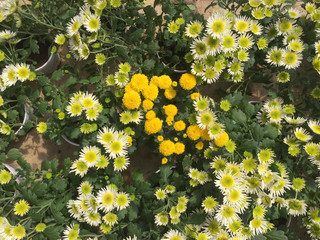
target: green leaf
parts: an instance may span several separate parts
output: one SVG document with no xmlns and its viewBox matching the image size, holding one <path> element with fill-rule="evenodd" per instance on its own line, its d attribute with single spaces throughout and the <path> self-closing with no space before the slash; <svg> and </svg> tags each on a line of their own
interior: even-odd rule
<svg viewBox="0 0 320 240">
<path fill-rule="evenodd" d="M 165 183 L 168 183 L 168 177 L 172 174 L 172 170 L 170 165 L 167 165 L 160 167 L 160 176 L 161 180 Z"/>
<path fill-rule="evenodd" d="M 47 184 L 43 183 L 42 183 L 38 181 L 39 182 L 35 182 L 33 185 L 33 192 L 39 197 L 43 196 L 46 193 L 47 189 Z"/>
<path fill-rule="evenodd" d="M 186 219 L 186 224 L 190 224 L 199 225 L 204 222 L 206 216 L 207 215 L 203 213 L 201 214 L 196 214 L 198 213 L 191 215 L 190 217 Z"/>
<path fill-rule="evenodd" d="M 244 112 L 240 110 L 233 109 L 231 113 L 231 118 L 234 120 L 238 123 L 240 123 L 245 124 L 247 120 L 247 118 Z"/>
<path fill-rule="evenodd" d="M 128 210 L 129 221 L 132 221 L 138 218 L 138 210 L 137 206 L 133 203 L 130 205 L 130 208 Z"/>
<path fill-rule="evenodd" d="M 148 60 L 145 60 L 143 64 L 143 68 L 147 71 L 149 71 L 153 69 L 155 65 L 155 60 L 151 59 L 146 59 Z"/>
<path fill-rule="evenodd" d="M 19 112 L 16 110 L 9 110 L 7 113 L 8 122 L 14 122 L 17 118 L 18 120 Z"/>
<path fill-rule="evenodd" d="M 140 239 L 139 236 L 141 236 L 141 231 L 137 224 L 129 223 L 128 228 L 129 235 L 132 236 L 136 235 L 138 238 L 139 239 Z"/>
<path fill-rule="evenodd" d="M 264 134 L 264 129 L 259 125 L 255 123 L 251 125 L 251 128 L 253 132 L 253 136 L 256 141 L 260 141 L 263 138 Z"/>
<path fill-rule="evenodd" d="M 22 154 L 17 150 L 19 149 L 13 148 L 9 150 L 7 154 L 8 159 L 13 160 L 13 161 L 18 159 L 22 158 Z"/>
<path fill-rule="evenodd" d="M 30 45 L 30 49 L 32 53 L 34 53 L 38 54 L 40 52 L 39 49 L 38 41 L 34 39 L 31 38 L 29 43 Z"/>
<path fill-rule="evenodd" d="M 144 6 L 143 10 L 145 13 L 147 17 L 152 18 L 157 16 L 157 14 L 155 10 L 152 6 L 149 5 L 145 7 Z"/>
<path fill-rule="evenodd" d="M 60 95 L 56 95 L 54 99 L 53 98 L 53 102 L 52 105 L 53 109 L 60 109 L 61 107 L 62 102 L 61 101 L 61 96 Z"/>
<path fill-rule="evenodd" d="M 50 162 L 48 160 L 44 160 L 43 162 L 42 160 L 41 166 L 41 170 L 47 171 L 50 167 Z"/>
<path fill-rule="evenodd" d="M 127 209 L 123 209 L 117 212 L 118 219 L 119 221 L 125 218 L 125 216 L 127 213 Z"/>
<path fill-rule="evenodd" d="M 73 139 L 77 139 L 81 133 L 80 129 L 76 128 L 71 132 L 71 138 Z"/>
<path fill-rule="evenodd" d="M 268 238 L 266 239 L 273 240 L 288 240 L 287 235 L 286 237 L 283 231 L 273 230 L 269 232 L 264 235 Z"/>
<path fill-rule="evenodd" d="M 56 81 L 60 80 L 64 73 L 63 72 L 60 68 L 59 70 L 57 70 L 54 72 L 53 73 L 51 77 L 51 79 Z"/>
<path fill-rule="evenodd" d="M 270 125 L 268 125 L 264 127 L 264 132 L 265 136 L 269 137 L 269 138 L 273 139 L 277 138 L 278 134 L 278 132 L 276 128 Z"/>
<path fill-rule="evenodd" d="M 150 42 L 147 47 L 147 49 L 150 55 L 151 54 L 152 54 L 158 51 L 160 47 L 159 46 L 157 42 Z"/>
<path fill-rule="evenodd" d="M 66 82 L 64 88 L 65 89 L 76 83 L 77 83 L 77 79 L 73 77 L 69 77 Z"/>
<path fill-rule="evenodd" d="M 254 105 L 247 103 L 244 108 L 244 110 L 248 117 L 250 117 L 254 114 L 255 110 L 255 109 Z"/>
<path fill-rule="evenodd" d="M 58 159 L 55 158 L 49 162 L 51 162 L 51 168 L 53 172 L 57 172 L 57 169 L 59 164 Z"/>
<path fill-rule="evenodd" d="M 137 182 L 142 182 L 143 180 L 143 175 L 141 171 L 139 169 L 138 171 L 134 171 L 133 176 L 133 180 Z"/>
<path fill-rule="evenodd" d="M 251 239 L 254 240 L 267 240 L 267 238 L 262 235 L 258 235 L 256 236 L 255 236 Z"/>
<path fill-rule="evenodd" d="M 192 160 L 190 156 L 185 156 L 182 162 L 183 169 L 185 169 L 187 167 L 191 167 L 192 161 Z"/>
</svg>

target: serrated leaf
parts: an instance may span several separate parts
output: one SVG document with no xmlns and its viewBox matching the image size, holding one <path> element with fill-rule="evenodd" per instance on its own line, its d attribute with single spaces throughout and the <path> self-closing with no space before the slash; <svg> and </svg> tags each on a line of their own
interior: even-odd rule
<svg viewBox="0 0 320 240">
<path fill-rule="evenodd" d="M 18 120 L 19 112 L 16 110 L 10 110 L 6 112 L 8 113 L 7 114 L 8 122 L 14 122 L 17 118 Z"/>
<path fill-rule="evenodd" d="M 196 214 L 198 213 L 191 215 L 190 217 L 186 219 L 186 224 L 190 224 L 199 225 L 204 222 L 206 215 L 207 214 L 202 213 L 204 214 Z"/>
<path fill-rule="evenodd" d="M 157 42 L 150 42 L 147 47 L 147 49 L 150 55 L 151 54 L 152 54 L 158 51 L 160 47 L 159 46 Z"/>
<path fill-rule="evenodd" d="M 156 16 L 157 16 L 157 14 L 154 8 L 153 7 L 148 5 L 149 6 L 144 7 L 143 10 L 145 12 L 146 16 L 152 18 Z"/>
<path fill-rule="evenodd" d="M 151 59 L 146 59 L 148 60 L 145 60 L 143 64 L 143 68 L 147 71 L 149 71 L 153 69 L 155 65 L 155 60 Z"/>
<path fill-rule="evenodd" d="M 250 117 L 254 114 L 255 110 L 255 109 L 254 105 L 248 103 L 248 104 L 245 105 L 244 110 L 248 117 Z"/>
<path fill-rule="evenodd" d="M 128 210 L 129 221 L 133 221 L 133 220 L 137 219 L 138 215 L 138 209 L 137 207 L 133 202 L 130 206 L 130 208 Z"/>
<path fill-rule="evenodd" d="M 262 235 L 259 235 L 255 236 L 251 239 L 254 240 L 266 240 L 268 239 L 264 236 Z"/>
<path fill-rule="evenodd" d="M 65 85 L 64 86 L 65 89 L 76 83 L 77 83 L 77 79 L 73 77 L 69 77 L 66 81 Z"/>
<path fill-rule="evenodd" d="M 254 124 L 251 125 L 252 132 L 253 136 L 256 141 L 260 141 L 263 138 L 264 134 L 264 129 L 259 125 L 254 123 Z"/>
<path fill-rule="evenodd" d="M 39 182 L 35 182 L 33 185 L 33 192 L 39 197 L 43 196 L 46 193 L 47 189 L 47 184 L 43 183 L 42 183 L 38 181 Z"/>
<path fill-rule="evenodd" d="M 20 153 L 18 149 L 15 148 L 11 148 L 7 153 L 7 155 L 8 159 L 13 160 L 13 161 L 18 159 L 21 158 L 22 158 L 22 154 Z"/>
<path fill-rule="evenodd" d="M 160 177 L 163 182 L 166 183 L 168 182 L 168 177 L 172 174 L 172 170 L 170 165 L 167 165 L 160 167 Z"/>
<path fill-rule="evenodd" d="M 268 137 L 272 139 L 273 139 L 277 138 L 278 134 L 278 132 L 276 128 L 272 126 L 268 125 L 264 127 L 264 134 Z"/>
<path fill-rule="evenodd" d="M 32 53 L 34 53 L 38 54 L 40 52 L 39 49 L 38 41 L 34 39 L 30 39 L 29 45 L 30 43 L 30 49 Z"/>
<path fill-rule="evenodd" d="M 247 118 L 244 112 L 240 110 L 234 109 L 233 109 L 231 113 L 231 118 L 237 122 L 238 123 L 240 123 L 245 124 L 247 120 Z"/>
<path fill-rule="evenodd" d="M 266 239 L 273 240 L 288 240 L 287 235 L 286 237 L 283 231 L 273 230 L 271 231 L 266 233 L 265 236 L 268 238 Z"/>
<path fill-rule="evenodd" d="M 52 105 L 53 109 L 60 109 L 61 107 L 62 102 L 61 101 L 61 96 L 60 95 L 56 95 L 54 99 L 53 98 L 53 102 Z"/>
<path fill-rule="evenodd" d="M 190 156 L 185 156 L 182 162 L 183 169 L 185 169 L 187 167 L 191 167 L 192 161 L 192 160 Z"/>
<path fill-rule="evenodd" d="M 143 175 L 141 171 L 139 169 L 138 171 L 134 171 L 133 175 L 133 179 L 134 181 L 139 182 L 143 181 Z"/>
<path fill-rule="evenodd" d="M 60 68 L 59 70 L 57 70 L 54 72 L 53 73 L 51 77 L 51 79 L 56 81 L 60 80 L 64 73 L 63 72 Z"/>
</svg>

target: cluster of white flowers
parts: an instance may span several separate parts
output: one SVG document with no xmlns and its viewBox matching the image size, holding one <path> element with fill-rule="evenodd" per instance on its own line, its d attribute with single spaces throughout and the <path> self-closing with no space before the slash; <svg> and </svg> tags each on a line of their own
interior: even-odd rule
<svg viewBox="0 0 320 240">
<path fill-rule="evenodd" d="M 35 76 L 34 75 L 30 70 L 30 66 L 29 65 L 24 63 L 19 63 L 21 64 L 15 64 L 17 65 L 10 64 L 4 67 L 0 76 L 0 91 L 3 92 L 6 88 L 14 85 L 19 81 L 23 82 L 27 80 L 28 79 L 33 80 Z"/>
<path fill-rule="evenodd" d="M 66 110 L 71 117 L 80 116 L 84 112 L 85 112 L 85 116 L 88 121 L 98 120 L 96 119 L 99 117 L 99 113 L 103 110 L 102 106 L 94 95 L 88 92 L 84 93 L 80 91 L 74 94 L 73 94 L 69 101 L 69 103 L 67 107 L 66 106 Z"/>
</svg>

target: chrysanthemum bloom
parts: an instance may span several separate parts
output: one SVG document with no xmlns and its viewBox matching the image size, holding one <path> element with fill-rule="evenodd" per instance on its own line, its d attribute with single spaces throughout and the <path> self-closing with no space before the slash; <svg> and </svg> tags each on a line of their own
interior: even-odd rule
<svg viewBox="0 0 320 240">
<path fill-rule="evenodd" d="M 169 156 L 173 154 L 175 151 L 175 145 L 172 141 L 168 140 L 165 140 L 161 142 L 159 146 L 159 152 L 165 156 Z"/>
<path fill-rule="evenodd" d="M 175 153 L 179 155 L 180 154 L 182 154 L 185 150 L 185 145 L 182 143 L 178 142 L 176 143 L 175 144 Z"/>
<path fill-rule="evenodd" d="M 166 98 L 170 100 L 176 97 L 176 90 L 174 88 L 170 87 L 166 89 L 165 90 L 164 94 Z"/>
<path fill-rule="evenodd" d="M 158 213 L 155 217 L 155 224 L 159 226 L 165 226 L 167 225 L 169 220 L 168 216 L 166 212 L 162 212 Z"/>
<path fill-rule="evenodd" d="M 126 108 L 130 109 L 131 110 L 139 108 L 139 107 L 141 103 L 141 99 L 139 93 L 133 91 L 129 91 L 124 94 L 122 101 Z"/>
<path fill-rule="evenodd" d="M 79 230 L 79 225 L 77 224 L 75 225 L 73 224 L 69 226 L 63 231 L 63 239 L 74 240 L 78 239 L 80 228 Z"/>
<path fill-rule="evenodd" d="M 147 112 L 146 115 L 146 119 L 149 120 L 150 120 L 156 117 L 156 113 L 153 111 L 151 110 Z"/>
<path fill-rule="evenodd" d="M 188 73 L 185 73 L 180 77 L 179 82 L 180 86 L 184 89 L 186 90 L 190 90 L 194 88 L 196 85 L 196 79 L 193 75 Z"/>
<path fill-rule="evenodd" d="M 158 82 L 158 87 L 161 89 L 166 89 L 171 87 L 172 83 L 172 82 L 171 78 L 167 75 L 163 75 L 159 77 Z"/>
<path fill-rule="evenodd" d="M 120 210 L 124 209 L 128 207 L 130 203 L 129 196 L 128 194 L 121 192 L 120 191 L 117 195 L 117 197 L 115 201 L 115 205 L 118 210 Z"/>
<path fill-rule="evenodd" d="M 43 232 L 46 228 L 46 224 L 44 223 L 41 223 L 37 224 L 35 228 L 36 232 Z"/>
<path fill-rule="evenodd" d="M 138 92 L 142 91 L 144 89 L 148 86 L 148 81 L 149 83 L 147 76 L 143 74 L 137 74 L 133 75 L 130 81 L 130 83 L 131 87 L 137 91 Z"/>
<path fill-rule="evenodd" d="M 172 230 L 172 229 L 170 230 L 160 239 L 165 240 L 186 240 L 186 239 L 185 235 L 178 231 L 176 230 Z"/>
<path fill-rule="evenodd" d="M 118 221 L 118 218 L 116 214 L 112 213 L 108 213 L 103 217 L 103 221 L 107 224 L 111 226 L 115 225 Z"/>
<path fill-rule="evenodd" d="M 190 22 L 186 27 L 186 35 L 191 38 L 196 38 L 201 32 L 203 28 L 202 24 L 200 23 L 202 22 L 200 22 L 196 20 L 197 21 Z"/>
<path fill-rule="evenodd" d="M 225 132 L 223 132 L 223 133 L 217 136 L 214 141 L 215 145 L 219 147 L 223 147 L 229 139 L 229 135 Z"/>
<path fill-rule="evenodd" d="M 153 118 L 149 120 L 146 120 L 145 123 L 145 130 L 148 135 L 157 133 L 158 132 L 162 129 L 162 123 L 160 119 L 158 118 Z"/>
<path fill-rule="evenodd" d="M 145 99 L 144 101 L 143 99 L 142 106 L 144 110 L 149 110 L 153 108 L 154 104 L 151 100 L 147 99 Z"/>
<path fill-rule="evenodd" d="M 174 123 L 174 129 L 177 131 L 183 131 L 185 129 L 186 125 L 184 122 L 185 121 L 180 120 Z"/>
<path fill-rule="evenodd" d="M 214 209 L 218 206 L 218 202 L 217 204 L 216 199 L 210 196 L 206 197 L 203 201 L 201 206 L 203 207 L 205 212 L 211 214 L 216 210 Z"/>
<path fill-rule="evenodd" d="M 149 85 L 142 90 L 142 93 L 145 99 L 149 99 L 149 100 L 153 101 L 157 98 L 158 94 L 158 87 L 156 85 L 152 84 Z"/>
<path fill-rule="evenodd" d="M 12 233 L 13 239 L 15 239 L 19 240 L 24 238 L 26 234 L 26 232 L 24 226 L 23 226 L 19 224 L 20 225 L 18 225 L 14 227 L 13 226 Z"/>
<path fill-rule="evenodd" d="M 156 198 L 159 200 L 164 200 L 167 196 L 165 191 L 161 189 L 158 189 L 155 193 Z"/>
<path fill-rule="evenodd" d="M 195 141 L 199 139 L 201 136 L 201 130 L 202 132 L 201 128 L 198 127 L 198 125 L 192 125 L 188 127 L 187 130 L 187 135 L 189 138 L 190 139 Z"/>
<path fill-rule="evenodd" d="M 174 117 L 178 112 L 178 110 L 176 106 L 172 104 L 167 105 L 163 106 L 164 111 L 165 109 L 165 114 L 168 116 L 172 116 Z"/>
<path fill-rule="evenodd" d="M 14 214 L 16 215 L 23 216 L 28 213 L 28 212 L 30 208 L 29 203 L 24 200 L 20 200 L 19 202 L 15 203 L 14 208 Z"/>
<path fill-rule="evenodd" d="M 0 171 L 0 184 L 6 184 L 10 182 L 12 176 L 11 173 L 3 169 Z"/>
</svg>

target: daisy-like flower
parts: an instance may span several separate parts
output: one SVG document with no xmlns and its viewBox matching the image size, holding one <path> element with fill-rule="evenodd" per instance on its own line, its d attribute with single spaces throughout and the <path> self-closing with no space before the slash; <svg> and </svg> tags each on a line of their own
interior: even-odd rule
<svg viewBox="0 0 320 240">
<path fill-rule="evenodd" d="M 24 63 L 21 63 L 16 65 L 16 72 L 18 80 L 22 81 L 22 82 L 28 79 L 30 75 L 30 66 Z"/>
<path fill-rule="evenodd" d="M 191 73 L 195 75 L 199 75 L 198 76 L 202 74 L 202 70 L 203 71 L 205 66 L 204 65 L 201 61 L 196 60 L 196 61 L 193 62 L 191 66 Z"/>
<path fill-rule="evenodd" d="M 16 36 L 17 33 L 15 32 L 13 32 L 9 30 L 2 30 L 4 31 L 0 31 L 0 42 L 2 42 L 2 41 L 10 39 Z"/>
<path fill-rule="evenodd" d="M 117 138 L 118 138 L 118 134 L 115 130 L 115 129 L 111 127 L 112 128 L 102 127 L 104 128 L 100 129 L 97 137 L 97 141 L 103 145 L 106 146 L 110 145 L 113 140 Z"/>
<path fill-rule="evenodd" d="M 201 97 L 199 97 L 195 100 L 193 101 L 193 105 L 196 111 L 198 112 L 205 111 L 209 108 L 210 104 L 210 99 L 207 97 L 199 96 Z"/>
<path fill-rule="evenodd" d="M 261 164 L 262 163 L 272 163 L 273 161 L 274 156 L 275 156 L 274 152 L 270 149 L 264 149 L 260 150 L 258 154 L 258 158 Z"/>
<path fill-rule="evenodd" d="M 262 26 L 258 21 L 252 20 L 251 23 L 251 32 L 256 35 L 261 35 L 262 31 L 263 31 L 263 27 Z"/>
<path fill-rule="evenodd" d="M 238 33 L 244 33 L 250 31 L 250 22 L 248 18 L 243 16 L 238 16 L 240 17 L 236 17 L 234 21 L 235 21 L 234 28 Z"/>
<path fill-rule="evenodd" d="M 85 60 L 89 57 L 90 53 L 90 50 L 87 44 L 82 43 L 79 47 L 78 50 L 79 55 L 81 59 Z"/>
<path fill-rule="evenodd" d="M 272 47 L 267 53 L 266 57 L 266 61 L 272 65 L 279 66 L 281 66 L 283 64 L 284 50 L 280 49 L 276 48 L 278 47 Z"/>
<path fill-rule="evenodd" d="M 106 213 L 111 211 L 116 207 L 115 202 L 117 197 L 117 193 L 116 192 L 113 188 L 108 186 L 108 187 L 99 190 L 99 191 L 97 195 L 97 200 L 99 204 L 99 207 L 97 207 Z"/>
<path fill-rule="evenodd" d="M 238 39 L 236 35 L 231 33 L 232 34 L 227 34 L 222 37 L 221 40 L 221 48 L 224 53 L 228 53 L 232 52 L 236 50 L 238 46 Z"/>
<path fill-rule="evenodd" d="M 90 13 L 86 13 L 85 15 L 84 26 L 88 32 L 97 32 L 100 28 L 101 26 L 100 17 Z"/>
<path fill-rule="evenodd" d="M 14 208 L 14 214 L 16 215 L 23 216 L 28 213 L 28 212 L 30 208 L 30 207 L 29 203 L 24 200 L 20 200 L 19 202 L 15 203 Z"/>
<path fill-rule="evenodd" d="M 240 35 L 238 39 L 239 47 L 242 49 L 247 50 L 251 48 L 254 43 L 254 41 L 252 35 L 248 33 Z"/>
<path fill-rule="evenodd" d="M 292 199 L 287 199 L 288 203 L 287 207 L 289 211 L 288 214 L 292 215 L 293 216 L 305 215 L 307 211 L 306 210 L 307 205 L 306 204 L 304 200 Z"/>
<path fill-rule="evenodd" d="M 212 234 L 210 235 L 214 235 L 218 234 L 221 228 L 220 223 L 211 215 L 207 215 L 207 216 L 202 226 L 203 233 L 204 232 L 206 232 Z"/>
<path fill-rule="evenodd" d="M 199 112 L 196 118 L 198 126 L 203 129 L 209 128 L 215 123 L 217 119 L 215 115 L 212 111 L 208 110 L 210 111 L 203 111 Z"/>
<path fill-rule="evenodd" d="M 283 112 L 282 108 L 280 106 L 276 106 L 274 107 L 270 107 L 266 108 L 266 109 L 268 113 L 268 118 L 270 122 L 280 123 L 284 115 Z"/>
<path fill-rule="evenodd" d="M 255 19 L 260 20 L 264 18 L 265 18 L 264 9 L 260 7 L 256 8 L 251 11 L 251 14 Z"/>
<path fill-rule="evenodd" d="M 218 205 L 218 203 L 215 198 L 214 198 L 210 196 L 206 197 L 203 201 L 201 206 L 203 207 L 205 212 L 209 214 L 212 214 L 214 212 Z"/>
<path fill-rule="evenodd" d="M 128 136 L 126 135 L 121 135 L 123 136 L 118 135 L 109 145 L 105 145 L 105 150 L 109 153 L 110 157 L 114 159 L 119 156 L 124 156 L 127 154 L 128 142 L 127 140 Z"/>
<path fill-rule="evenodd" d="M 92 190 L 92 185 L 87 181 L 83 181 L 77 189 L 79 194 L 82 195 L 80 194 L 86 195 L 91 194 Z"/>
<path fill-rule="evenodd" d="M 55 43 L 59 45 L 63 45 L 65 43 L 66 39 L 66 38 L 64 34 L 60 34 L 56 35 L 56 36 L 54 40 Z"/>
<path fill-rule="evenodd" d="M 294 27 L 295 21 L 292 19 L 284 19 L 277 21 L 277 23 L 275 25 L 279 35 L 285 35 L 289 33 Z"/>
<path fill-rule="evenodd" d="M 125 111 L 121 113 L 120 116 L 120 121 L 125 125 L 130 123 L 132 119 L 132 116 L 130 111 Z"/>
<path fill-rule="evenodd" d="M 63 240 L 74 240 L 78 239 L 80 230 L 78 224 L 70 224 L 72 225 L 68 226 L 67 227 L 63 232 Z"/>
<path fill-rule="evenodd" d="M 240 73 L 243 72 L 243 63 L 242 63 L 238 61 L 235 60 L 231 62 L 230 63 L 228 67 L 228 73 L 232 75 L 235 75 Z"/>
<path fill-rule="evenodd" d="M 162 240 L 186 240 L 186 236 L 182 233 L 176 230 L 170 229 L 172 230 L 170 230 L 166 233 L 164 235 L 161 239 Z"/>
<path fill-rule="evenodd" d="M 225 16 L 223 12 L 214 12 L 212 16 L 208 19 L 206 27 L 206 32 L 215 38 L 219 38 L 230 32 L 231 24 L 230 20 L 226 17 Z"/>
<path fill-rule="evenodd" d="M 99 213 L 97 212 L 89 212 L 89 211 L 84 213 L 84 220 L 91 226 L 98 226 L 100 225 L 102 221 L 101 222 L 101 217 Z"/>
<path fill-rule="evenodd" d="M 208 82 L 206 83 L 210 84 L 214 82 L 216 82 L 220 75 L 219 73 L 214 70 L 214 68 L 207 68 L 203 71 L 202 76 L 203 81 Z"/>
<path fill-rule="evenodd" d="M 208 54 L 214 56 L 220 53 L 221 51 L 220 43 L 220 39 L 219 38 L 215 38 L 210 35 L 207 35 L 203 37 L 203 41 L 206 43 Z"/>
<path fill-rule="evenodd" d="M 179 29 L 179 26 L 174 22 L 176 21 L 171 21 L 168 25 L 168 31 L 173 34 L 177 33 Z"/>
<path fill-rule="evenodd" d="M 84 161 L 86 162 L 88 167 L 91 167 L 95 165 L 100 159 L 100 151 L 101 151 L 98 147 L 94 146 L 86 146 L 81 150 L 80 157 L 79 159 Z"/>
<path fill-rule="evenodd" d="M 8 64 L 3 70 L 1 76 L 5 86 L 10 86 L 15 85 L 18 79 L 17 76 L 17 71 L 16 67 L 12 64 Z"/>
<path fill-rule="evenodd" d="M 192 43 L 190 47 L 193 55 L 194 59 L 203 59 L 207 57 L 208 53 L 208 49 L 206 43 L 203 39 L 195 39 Z"/>
<path fill-rule="evenodd" d="M 249 59 L 249 53 L 247 51 L 243 50 L 239 50 L 237 54 L 237 57 L 239 61 L 244 62 L 248 61 Z"/>
<path fill-rule="evenodd" d="M 122 240 L 137 240 L 137 237 L 135 235 L 132 237 L 130 236 L 125 239 Z"/>
<path fill-rule="evenodd" d="M 88 121 L 92 121 L 97 120 L 98 116 L 99 116 L 98 112 L 96 108 L 92 108 L 88 109 L 84 112 L 86 112 L 86 118 Z"/>
<path fill-rule="evenodd" d="M 120 72 L 116 72 L 115 75 L 115 82 L 116 86 L 123 88 L 124 87 L 128 84 L 129 80 L 129 76 L 128 73 L 124 73 L 119 71 Z"/>
<path fill-rule="evenodd" d="M 75 172 L 76 175 L 80 175 L 82 177 L 88 172 L 88 168 L 89 168 L 87 163 L 88 162 L 83 160 L 77 159 L 79 160 L 74 161 L 70 169 L 72 170 L 69 172 Z"/>
<path fill-rule="evenodd" d="M 114 159 L 114 164 L 113 164 L 115 172 L 116 171 L 120 171 L 120 172 L 126 169 L 127 169 L 128 165 L 130 164 L 129 160 L 130 159 L 122 156 L 119 156 Z"/>
<path fill-rule="evenodd" d="M 250 221 L 249 226 L 254 235 L 258 235 L 263 233 L 267 230 L 268 222 L 262 218 L 254 218 Z"/>
<path fill-rule="evenodd" d="M 66 110 L 70 116 L 80 116 L 82 112 L 82 105 L 80 103 L 76 102 L 74 102 L 70 101 L 68 106 L 67 106 Z"/>
<path fill-rule="evenodd" d="M 244 206 L 249 202 L 249 198 L 248 197 L 244 192 L 245 191 L 241 188 L 237 189 L 233 189 L 224 196 L 224 204 L 232 206 L 240 210 L 243 206 Z"/>
<path fill-rule="evenodd" d="M 129 206 L 130 202 L 130 200 L 129 195 L 123 192 L 119 192 L 117 195 L 115 202 L 115 208 L 116 206 L 117 210 L 121 210 L 127 208 Z"/>
<path fill-rule="evenodd" d="M 320 134 L 320 122 L 315 120 L 309 120 L 308 123 L 309 128 L 315 133 L 318 134 Z"/>
<path fill-rule="evenodd" d="M 3 168 L 0 172 L 0 184 L 5 184 L 9 183 L 12 177 L 12 174 L 8 171 L 4 169 Z"/>
<path fill-rule="evenodd" d="M 161 212 L 156 215 L 155 216 L 155 224 L 159 226 L 166 226 L 168 224 L 169 220 L 168 216 L 166 212 Z"/>
<path fill-rule="evenodd" d="M 256 160 L 250 157 L 246 157 L 242 162 L 240 166 L 241 166 L 242 171 L 246 172 L 247 173 L 254 173 L 255 169 L 256 171 L 257 165 Z"/>
<path fill-rule="evenodd" d="M 141 111 L 136 111 L 132 113 L 131 116 L 131 122 L 133 122 L 137 124 L 138 124 L 142 121 L 143 117 L 143 115 Z"/>
<path fill-rule="evenodd" d="M 67 25 L 67 33 L 69 37 L 70 35 L 70 37 L 78 33 L 79 30 L 83 23 L 81 18 L 80 16 L 76 16 L 71 19 L 71 20 Z"/>
<path fill-rule="evenodd" d="M 69 200 L 67 205 L 68 211 L 72 217 L 78 220 L 82 217 L 82 211 L 81 207 L 80 207 L 78 202 L 75 200 Z"/>
<path fill-rule="evenodd" d="M 220 207 L 217 211 L 216 218 L 221 224 L 226 226 L 231 224 L 234 221 L 240 220 L 239 219 L 237 208 L 226 205 L 220 205 Z"/>
<path fill-rule="evenodd" d="M 305 144 L 304 148 L 308 155 L 311 156 L 315 156 L 319 154 L 320 150 L 320 145 L 318 144 L 312 143 L 308 143 L 306 144 Z"/>
<path fill-rule="evenodd" d="M 186 26 L 185 31 L 186 36 L 191 37 L 189 38 L 194 38 L 198 37 L 201 32 L 203 28 L 202 23 L 200 21 L 194 20 L 196 21 L 191 22 Z"/>
<path fill-rule="evenodd" d="M 219 123 L 216 123 L 216 122 L 210 126 L 208 130 L 209 135 L 210 139 L 215 139 L 219 138 L 220 135 L 223 134 L 225 127 L 223 124 Z"/>
<path fill-rule="evenodd" d="M 298 52 L 302 52 L 304 50 L 303 43 L 300 39 L 296 40 L 291 40 L 288 45 L 288 46 L 291 51 Z"/>
<path fill-rule="evenodd" d="M 286 190 L 291 188 L 291 184 L 289 180 L 287 178 L 283 177 L 279 178 L 278 178 L 274 184 L 270 187 L 270 192 L 271 196 L 275 196 L 278 197 L 284 194 Z"/>
<path fill-rule="evenodd" d="M 239 187 L 240 182 L 241 178 L 235 174 L 232 174 L 232 171 L 227 169 L 223 171 L 219 171 L 216 177 L 215 183 L 219 188 L 222 192 L 227 193 L 233 189 Z"/>
<path fill-rule="evenodd" d="M 118 65 L 119 71 L 119 72 L 127 74 L 131 71 L 131 65 L 127 62 L 123 63 L 122 63 Z"/>
<path fill-rule="evenodd" d="M 167 195 L 166 196 L 166 191 L 162 190 L 163 189 L 158 189 L 155 193 L 156 198 L 159 200 L 164 200 L 165 199 Z"/>
<path fill-rule="evenodd" d="M 259 178 L 255 177 L 248 177 L 246 178 L 245 179 L 246 191 L 249 193 L 253 194 L 257 194 L 260 191 L 261 187 L 261 183 Z"/>
<path fill-rule="evenodd" d="M 296 128 L 294 132 L 294 134 L 298 140 L 305 142 L 308 142 L 312 137 L 305 129 L 300 127 L 301 128 Z"/>
<path fill-rule="evenodd" d="M 116 214 L 112 213 L 108 213 L 103 217 L 103 221 L 107 224 L 111 226 L 113 226 L 118 223 L 118 218 Z"/>
<path fill-rule="evenodd" d="M 305 118 L 300 117 L 294 118 L 287 116 L 286 115 L 284 119 L 285 119 L 287 123 L 296 125 L 300 125 L 307 121 Z"/>
<path fill-rule="evenodd" d="M 289 51 L 285 51 L 283 54 L 282 63 L 286 69 L 292 69 L 296 68 L 300 65 L 302 58 L 302 54 L 298 52 Z"/>
<path fill-rule="evenodd" d="M 26 232 L 25 227 L 19 224 L 18 225 L 13 227 L 12 230 L 12 239 L 17 240 L 23 239 L 26 236 Z M 7 239 L 6 237 L 5 239 Z M 11 240 L 11 238 L 9 239 Z"/>
</svg>

